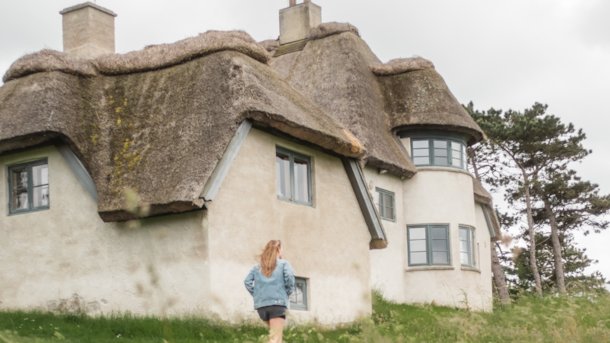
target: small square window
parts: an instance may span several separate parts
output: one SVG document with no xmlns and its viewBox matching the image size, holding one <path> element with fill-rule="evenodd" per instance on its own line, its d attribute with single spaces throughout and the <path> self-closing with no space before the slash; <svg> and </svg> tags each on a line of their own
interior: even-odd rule
<svg viewBox="0 0 610 343">
<path fill-rule="evenodd" d="M 424 225 L 420 226 L 407 227 L 407 234 L 409 254 L 409 266 L 426 265 L 451 265 L 450 255 L 449 232 L 449 227 L 446 225 Z"/>
<path fill-rule="evenodd" d="M 282 200 L 307 205 L 312 205 L 311 158 L 288 150 L 276 147 L 276 169 L 277 197 Z"/>
<path fill-rule="evenodd" d="M 46 209 L 50 208 L 49 187 L 49 173 L 47 159 L 43 160 L 11 166 L 9 168 L 9 199 L 9 214 L 14 214 Z"/>
<path fill-rule="evenodd" d="M 394 193 L 381 189 L 377 188 L 377 207 L 379 214 L 381 218 L 386 220 L 393 221 L 395 220 L 395 212 L 394 197 Z"/>
<path fill-rule="evenodd" d="M 297 277 L 295 279 L 295 290 L 290 296 L 290 310 L 299 310 L 306 311 L 308 310 L 307 291 L 307 283 L 306 279 Z"/>
</svg>

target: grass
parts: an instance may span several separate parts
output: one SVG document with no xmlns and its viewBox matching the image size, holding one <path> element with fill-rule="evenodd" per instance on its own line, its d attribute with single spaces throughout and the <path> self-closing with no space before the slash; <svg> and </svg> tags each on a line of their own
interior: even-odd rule
<svg viewBox="0 0 610 343">
<path fill-rule="evenodd" d="M 610 342 L 610 296 L 524 297 L 509 308 L 496 307 L 493 313 L 476 313 L 470 311 L 430 305 L 416 306 L 391 303 L 374 294 L 373 316 L 350 325 L 331 329 L 315 324 L 286 328 L 284 332 L 285 342 L 488 342 Z M 0 343 L 93 342 L 253 342 L 264 342 L 267 332 L 262 326 L 249 324 L 229 325 L 195 317 L 161 319 L 150 317 L 138 317 L 127 314 L 102 317 L 88 317 L 84 315 L 55 315 L 51 313 L 28 311 L 0 311 Z"/>
</svg>

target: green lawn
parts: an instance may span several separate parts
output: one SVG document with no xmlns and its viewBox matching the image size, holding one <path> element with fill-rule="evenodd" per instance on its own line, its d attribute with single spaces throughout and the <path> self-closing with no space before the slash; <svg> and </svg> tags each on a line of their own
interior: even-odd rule
<svg viewBox="0 0 610 343">
<path fill-rule="evenodd" d="M 493 313 L 477 313 L 432 305 L 420 306 L 401 305 L 388 302 L 375 295 L 373 316 L 352 325 L 331 330 L 318 325 L 307 325 L 287 328 L 284 332 L 284 342 L 602 342 L 610 342 L 610 296 L 574 296 L 561 298 L 548 296 L 544 298 L 525 297 L 510 308 L 496 308 Z M 82 315 L 56 315 L 40 312 L 6 311 L 0 313 L 0 343 L 58 342 L 172 342 L 264 342 L 266 331 L 262 326 L 217 324 L 201 318 L 192 317 L 161 320 L 156 318 L 125 315 L 93 318 Z"/>
</svg>

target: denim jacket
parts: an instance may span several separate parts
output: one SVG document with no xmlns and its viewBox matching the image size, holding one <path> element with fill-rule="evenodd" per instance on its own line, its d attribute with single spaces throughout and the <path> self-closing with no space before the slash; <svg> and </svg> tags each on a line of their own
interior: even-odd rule
<svg viewBox="0 0 610 343">
<path fill-rule="evenodd" d="M 294 292 L 295 288 L 295 279 L 293 269 L 289 262 L 283 260 L 278 258 L 275 269 L 270 277 L 267 277 L 262 274 L 262 270 L 259 263 L 253 267 L 246 278 L 244 282 L 247 289 L 254 298 L 254 308 L 256 309 L 267 306 L 278 305 L 288 307 L 289 303 L 288 296 Z"/>
</svg>

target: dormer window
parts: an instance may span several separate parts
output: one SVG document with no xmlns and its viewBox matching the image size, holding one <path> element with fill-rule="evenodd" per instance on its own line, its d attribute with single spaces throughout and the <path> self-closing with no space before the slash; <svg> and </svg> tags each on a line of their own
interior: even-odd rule
<svg viewBox="0 0 610 343">
<path fill-rule="evenodd" d="M 410 137 L 411 155 L 415 166 L 434 166 L 451 167 L 463 169 L 467 169 L 467 163 L 466 146 L 467 137 L 458 134 L 446 133 L 436 131 L 428 133 L 404 133 L 399 136 L 402 138 Z"/>
</svg>

